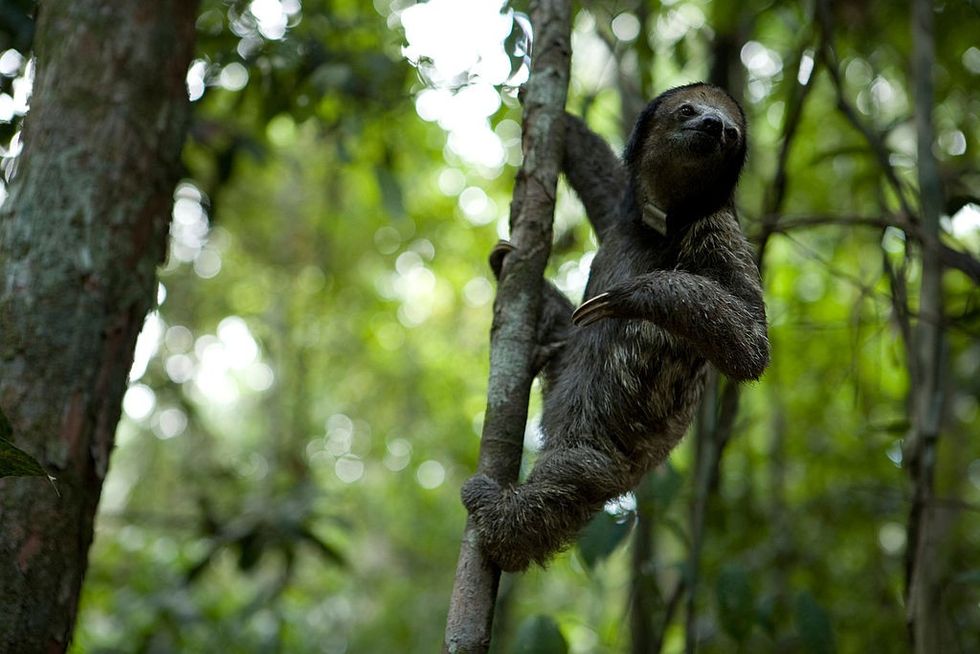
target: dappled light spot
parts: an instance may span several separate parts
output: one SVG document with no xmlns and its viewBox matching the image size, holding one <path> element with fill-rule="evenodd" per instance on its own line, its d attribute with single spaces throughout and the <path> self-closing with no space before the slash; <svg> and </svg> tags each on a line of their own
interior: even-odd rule
<svg viewBox="0 0 980 654">
<path fill-rule="evenodd" d="M 951 219 L 951 228 L 954 236 L 961 238 L 980 235 L 980 205 L 972 203 L 967 203 L 954 214 Z"/>
<path fill-rule="evenodd" d="M 641 32 L 641 25 L 639 20 L 634 14 L 627 12 L 623 12 L 616 16 L 613 20 L 611 24 L 612 29 L 617 38 L 625 42 L 629 42 L 635 40 Z"/>
<path fill-rule="evenodd" d="M 8 77 L 14 77 L 19 73 L 24 62 L 24 57 L 16 50 L 11 48 L 0 54 L 0 75 Z"/>
<path fill-rule="evenodd" d="M 15 114 L 13 97 L 5 93 L 0 93 L 0 122 L 9 122 L 13 119 Z"/>
<path fill-rule="evenodd" d="M 592 628 L 585 624 L 573 623 L 567 626 L 569 642 L 574 643 L 574 652 L 590 652 L 599 651 L 601 640 L 598 633 Z M 571 560 L 575 562 L 577 567 L 581 568 L 579 557 L 575 557 Z"/>
<path fill-rule="evenodd" d="M 606 502 L 604 509 L 608 514 L 619 516 L 624 516 L 637 510 L 637 500 L 634 492 L 628 492 Z"/>
<path fill-rule="evenodd" d="M 374 235 L 374 240 L 375 246 L 381 254 L 390 255 L 397 251 L 401 244 L 401 237 L 397 229 L 387 225 L 379 228 Z"/>
<path fill-rule="evenodd" d="M 740 52 L 740 58 L 743 64 L 749 72 L 747 84 L 747 96 L 753 102 L 760 102 L 771 93 L 774 78 L 782 71 L 782 60 L 777 52 L 768 48 L 757 41 L 749 41 L 742 48 Z"/>
<path fill-rule="evenodd" d="M 283 39 L 289 23 L 290 16 L 299 12 L 301 7 L 299 0 L 253 0 L 249 5 L 249 11 L 256 18 L 258 30 L 265 38 L 276 40 Z"/>
<path fill-rule="evenodd" d="M 782 101 L 777 101 L 772 103 L 766 112 L 766 119 L 770 126 L 774 128 L 779 128 L 782 124 L 785 111 L 785 103 Z"/>
<path fill-rule="evenodd" d="M 237 369 L 244 369 L 251 365 L 257 358 L 259 354 L 258 346 L 251 334 L 244 320 L 237 316 L 228 316 L 221 321 L 217 328 L 217 336 L 224 346 L 230 360 L 230 367 Z"/>
<path fill-rule="evenodd" d="M 462 191 L 459 196 L 459 206 L 467 220 L 474 225 L 482 225 L 489 224 L 497 217 L 496 204 L 485 192 L 482 188 L 475 186 L 470 186 Z"/>
<path fill-rule="evenodd" d="M 858 88 L 862 88 L 870 84 L 874 76 L 874 70 L 866 60 L 859 57 L 853 57 L 846 65 L 844 71 L 845 78 L 848 83 Z"/>
<path fill-rule="evenodd" d="M 423 260 L 431 261 L 435 255 L 435 248 L 431 241 L 422 237 L 412 242 L 408 249 L 418 254 Z"/>
<path fill-rule="evenodd" d="M 395 266 L 397 274 L 391 283 L 394 296 L 403 301 L 397 312 L 398 321 L 407 327 L 414 327 L 426 321 L 431 314 L 435 296 L 436 278 L 433 272 L 423 264 L 422 258 L 417 252 L 409 250 L 401 254 L 396 260 Z"/>
<path fill-rule="evenodd" d="M 473 278 L 464 285 L 462 292 L 464 300 L 468 305 L 475 308 L 485 306 L 493 297 L 493 287 L 489 280 L 481 275 Z"/>
<path fill-rule="evenodd" d="M 806 85 L 809 81 L 814 68 L 814 54 L 811 50 L 806 50 L 801 57 L 797 73 L 797 80 L 800 85 Z"/>
<path fill-rule="evenodd" d="M 336 461 L 334 469 L 337 477 L 344 483 L 353 483 L 359 480 L 363 476 L 364 470 L 364 462 L 357 457 L 352 455 L 348 455 L 340 458 Z"/>
<path fill-rule="evenodd" d="M 556 280 L 556 284 L 560 290 L 571 297 L 576 298 L 581 297 L 586 286 L 592 261 L 595 255 L 595 251 L 590 251 L 585 253 L 576 261 L 570 261 L 566 262 L 560 267 Z"/>
<path fill-rule="evenodd" d="M 947 155 L 954 156 L 958 156 L 963 155 L 966 151 L 966 136 L 961 130 L 951 130 L 940 135 L 938 140 L 941 148 Z"/>
<path fill-rule="evenodd" d="M 164 343 L 169 352 L 174 353 L 181 353 L 189 351 L 194 343 L 193 334 L 188 328 L 182 325 L 174 325 L 167 329 L 164 336 Z"/>
<path fill-rule="evenodd" d="M 285 114 L 281 114 L 269 121 L 266 130 L 266 135 L 273 144 L 280 147 L 287 147 L 295 143 L 297 136 L 297 129 L 296 124 L 292 118 Z"/>
<path fill-rule="evenodd" d="M 229 91 L 238 91 L 244 88 L 248 82 L 249 76 L 246 68 L 241 64 L 237 62 L 232 62 L 223 68 L 219 76 L 218 81 L 221 87 Z"/>
<path fill-rule="evenodd" d="M 127 390 L 123 398 L 123 409 L 127 417 L 135 421 L 142 421 L 149 417 L 155 408 L 156 402 L 156 396 L 152 389 L 146 385 L 137 383 L 130 386 Z"/>
<path fill-rule="evenodd" d="M 186 78 L 186 82 L 189 100 L 192 102 L 199 100 L 203 95 L 205 90 L 205 77 L 207 70 L 207 65 L 205 61 L 200 59 L 192 62 L 188 70 Z"/>
<path fill-rule="evenodd" d="M 137 381 L 143 377 L 151 360 L 158 350 L 165 325 L 158 311 L 154 311 L 146 317 L 135 347 L 133 364 L 130 369 L 129 381 Z"/>
<path fill-rule="evenodd" d="M 265 363 L 261 362 L 254 362 L 243 371 L 243 380 L 246 386 L 251 390 L 258 392 L 262 392 L 267 390 L 272 387 L 275 378 L 273 369 Z"/>
<path fill-rule="evenodd" d="M 903 460 L 902 442 L 900 440 L 896 440 L 886 451 L 886 456 L 896 467 L 901 468 Z"/>
<path fill-rule="evenodd" d="M 339 413 L 329 417 L 326 422 L 326 434 L 325 447 L 326 451 L 334 456 L 341 456 L 350 452 L 352 445 L 354 433 L 354 425 L 352 420 L 345 414 Z"/>
<path fill-rule="evenodd" d="M 513 29 L 513 12 L 501 13 L 500 1 L 488 0 L 461 3 L 454 0 L 434 0 L 409 7 L 397 14 L 405 30 L 407 44 L 402 51 L 404 56 L 416 66 L 429 87 L 419 93 L 416 100 L 416 112 L 423 120 L 436 122 L 449 133 L 448 146 L 451 151 L 468 162 L 494 169 L 503 165 L 505 154 L 499 138 L 490 128 L 488 118 L 501 107 L 501 96 L 495 85 L 513 82 L 511 60 L 500 44 Z"/>
<path fill-rule="evenodd" d="M 906 540 L 906 529 L 903 525 L 893 522 L 888 522 L 880 527 L 878 533 L 878 538 L 879 544 L 884 552 L 891 555 L 897 555 L 903 553 Z"/>
<path fill-rule="evenodd" d="M 165 370 L 170 380 L 177 384 L 181 384 L 186 382 L 191 379 L 194 373 L 194 363 L 191 357 L 185 354 L 178 354 L 167 357 L 165 364 Z"/>
<path fill-rule="evenodd" d="M 12 81 L 12 85 L 14 105 L 14 111 L 16 115 L 25 115 L 29 110 L 30 101 L 33 89 L 35 66 L 35 59 L 32 57 L 23 68 L 23 73 Z"/>
<path fill-rule="evenodd" d="M 395 267 L 397 272 L 403 275 L 407 275 L 415 269 L 423 265 L 423 263 L 420 255 L 413 251 L 406 251 L 397 257 Z"/>
<path fill-rule="evenodd" d="M 448 197 L 454 197 L 460 194 L 465 187 L 466 182 L 466 178 L 462 171 L 457 168 L 447 167 L 440 172 L 438 179 L 438 185 L 441 192 Z"/>
<path fill-rule="evenodd" d="M 899 84 L 879 75 L 874 78 L 871 84 L 859 91 L 855 103 L 859 111 L 867 115 L 898 116 L 908 108 L 908 99 L 904 91 Z M 909 141 L 914 137 L 914 126 L 909 123 L 906 127 L 910 132 Z M 913 161 L 905 165 L 914 165 Z"/>
<path fill-rule="evenodd" d="M 972 46 L 965 50 L 961 58 L 962 63 L 967 70 L 976 75 L 980 75 L 980 50 L 976 46 Z"/>
<path fill-rule="evenodd" d="M 179 262 L 191 262 L 197 258 L 205 244 L 209 229 L 209 222 L 202 203 L 203 199 L 199 190 L 189 183 L 181 183 L 175 193 L 175 198 L 171 228 L 170 257 Z"/>
<path fill-rule="evenodd" d="M 442 464 L 434 460 L 427 460 L 420 464 L 416 472 L 416 477 L 419 485 L 426 489 L 434 489 L 440 486 L 445 480 L 445 470 Z"/>
<path fill-rule="evenodd" d="M 761 77 L 771 77 L 782 71 L 782 61 L 777 52 L 766 47 L 762 44 L 756 41 L 749 41 L 742 48 L 740 52 L 741 61 L 751 74 Z"/>
<path fill-rule="evenodd" d="M 239 463 L 237 470 L 238 474 L 243 477 L 249 477 L 257 479 L 263 479 L 268 475 L 270 466 L 268 461 L 265 456 L 256 452 L 252 452 L 247 459 Z"/>
<path fill-rule="evenodd" d="M 400 438 L 396 438 L 387 443 L 386 449 L 386 453 L 383 460 L 385 467 L 394 472 L 403 470 L 410 462 L 412 449 L 410 444 L 406 439 Z"/>
<path fill-rule="evenodd" d="M 180 409 L 175 407 L 170 407 L 160 412 L 159 413 L 153 426 L 153 431 L 157 437 L 164 440 L 176 437 L 184 433 L 188 423 L 187 415 Z"/>
<path fill-rule="evenodd" d="M 701 29 L 705 23 L 705 15 L 701 9 L 691 4 L 683 4 L 675 8 L 670 9 L 657 15 L 656 26 L 657 35 L 664 45 L 670 45 L 685 37 L 689 32 Z"/>
<path fill-rule="evenodd" d="M 499 84 L 506 81 L 511 72 L 510 60 L 500 45 L 512 30 L 512 14 L 500 12 L 501 2 L 497 0 L 476 0 L 465 2 L 454 0 L 433 0 L 407 7 L 398 14 L 408 44 L 403 49 L 403 55 L 412 62 L 431 61 L 431 68 L 425 69 L 429 81 L 435 85 L 451 84 L 464 75 L 471 75 L 482 78 L 491 84 Z"/>
<path fill-rule="evenodd" d="M 541 425 L 541 419 L 542 417 L 540 412 L 537 412 L 526 421 L 523 443 L 525 449 L 536 451 L 540 450 L 543 444 L 544 434 Z"/>
<path fill-rule="evenodd" d="M 217 337 L 210 335 L 205 335 L 198 338 L 195 344 L 195 353 L 199 362 L 194 373 L 194 382 L 196 387 L 208 400 L 221 404 L 229 404 L 237 400 L 239 396 L 237 386 L 228 373 L 233 366 L 234 361 L 222 342 Z"/>
<path fill-rule="evenodd" d="M 463 159 L 473 164 L 483 166 L 495 171 L 489 178 L 495 177 L 499 168 L 504 163 L 506 154 L 499 138 L 488 126 L 489 125 L 463 130 L 458 129 L 451 131 L 447 142 L 451 151 Z"/>
<path fill-rule="evenodd" d="M 826 286 L 825 283 L 825 277 L 816 270 L 808 270 L 799 275 L 796 281 L 795 288 L 796 294 L 798 298 L 805 302 L 815 302 L 820 300 L 824 295 Z"/>
<path fill-rule="evenodd" d="M 220 256 L 214 248 L 204 247 L 194 260 L 193 267 L 196 274 L 203 279 L 210 279 L 216 276 L 221 271 L 222 261 Z"/>
</svg>

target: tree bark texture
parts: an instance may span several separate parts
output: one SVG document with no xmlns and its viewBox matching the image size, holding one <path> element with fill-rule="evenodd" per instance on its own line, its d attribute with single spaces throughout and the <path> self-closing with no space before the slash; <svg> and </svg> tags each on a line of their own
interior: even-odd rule
<svg viewBox="0 0 980 654">
<path fill-rule="evenodd" d="M 156 295 L 155 267 L 163 259 L 188 111 L 185 77 L 193 49 L 197 0 L 116 0 L 48 0 L 39 4 L 35 48 L 37 65 L 32 104 L 23 135 L 25 147 L 0 218 L 0 404 L 13 425 L 16 443 L 35 457 L 56 480 L 60 498 L 44 478 L 10 478 L 0 481 L 0 652 L 62 652 L 68 647 L 93 532 L 93 522 L 109 458 L 137 335 Z"/>
<path fill-rule="evenodd" d="M 517 249 L 506 257 L 496 297 L 491 332 L 488 397 L 477 470 L 506 485 L 518 480 L 531 384 L 536 325 L 540 312 L 542 278 L 550 255 L 555 198 L 563 145 L 562 117 L 567 94 L 570 65 L 570 3 L 566 0 L 540 0 L 532 3 L 531 16 L 534 37 L 530 75 L 523 98 L 523 165 L 517 176 L 511 209 L 511 241 Z M 463 535 L 447 622 L 444 651 L 452 653 L 482 653 L 488 650 L 500 571 L 486 559 L 480 550 L 473 525 L 468 522 Z"/>
</svg>

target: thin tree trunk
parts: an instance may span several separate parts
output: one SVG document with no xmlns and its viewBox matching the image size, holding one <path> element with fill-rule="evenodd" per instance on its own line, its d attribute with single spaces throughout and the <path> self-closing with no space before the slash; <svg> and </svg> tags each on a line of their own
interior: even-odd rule
<svg viewBox="0 0 980 654">
<path fill-rule="evenodd" d="M 188 108 L 185 78 L 194 42 L 195 0 L 116 0 L 48 0 L 40 5 L 35 41 L 37 70 L 32 107 L 24 131 L 25 148 L 0 218 L 0 403 L 14 426 L 16 443 L 36 457 L 57 480 L 60 498 L 45 479 L 5 479 L 0 485 L 0 652 L 58 652 L 67 649 L 75 618 L 100 491 L 106 473 L 135 340 L 156 294 L 155 267 L 163 257 Z"/>
<path fill-rule="evenodd" d="M 912 395 L 913 424 L 907 449 L 909 470 L 913 485 L 913 502 L 909 519 L 907 547 L 907 621 L 916 654 L 942 652 L 940 625 L 939 550 L 940 533 L 931 501 L 934 493 L 934 476 L 942 410 L 943 324 L 942 263 L 939 248 L 939 218 L 942 207 L 942 193 L 937 162 L 932 151 L 935 136 L 932 118 L 934 99 L 933 67 L 934 63 L 933 3 L 928 0 L 916 0 L 912 6 L 913 56 L 912 62 L 918 161 L 917 167 L 921 210 L 922 245 L 922 275 L 919 304 L 919 321 L 914 334 L 916 341 L 910 353 L 917 358 L 917 378 L 913 378 Z"/>
<path fill-rule="evenodd" d="M 691 542 L 689 560 L 687 593 L 685 605 L 685 653 L 690 654 L 696 651 L 698 636 L 696 626 L 696 599 L 700 578 L 700 569 L 705 523 L 705 515 L 708 507 L 710 483 L 713 466 L 720 456 L 718 444 L 716 440 L 717 431 L 718 373 L 712 368 L 708 375 L 697 418 L 695 429 L 695 472 L 690 523 Z"/>
<path fill-rule="evenodd" d="M 654 516 L 650 502 L 638 502 L 636 524 L 634 530 L 631 563 L 631 594 L 632 600 L 629 605 L 629 612 L 632 654 L 649 654 L 660 649 L 656 644 L 659 640 L 654 621 L 657 607 L 661 602 L 654 569 Z"/>
<path fill-rule="evenodd" d="M 566 0 L 539 0 L 531 5 L 531 19 L 534 35 L 530 77 L 524 94 L 523 141 L 524 163 L 517 177 L 511 209 L 511 238 L 517 249 L 506 258 L 495 302 L 491 334 L 488 397 L 480 451 L 478 470 L 505 485 L 515 482 L 519 472 L 531 384 L 535 329 L 540 310 L 542 278 L 551 250 L 555 196 L 563 146 L 562 116 L 566 99 L 570 64 L 570 3 Z M 500 571 L 486 560 L 477 543 L 475 530 L 469 520 L 463 534 L 445 635 L 444 651 L 454 653 L 487 652 Z"/>
</svg>

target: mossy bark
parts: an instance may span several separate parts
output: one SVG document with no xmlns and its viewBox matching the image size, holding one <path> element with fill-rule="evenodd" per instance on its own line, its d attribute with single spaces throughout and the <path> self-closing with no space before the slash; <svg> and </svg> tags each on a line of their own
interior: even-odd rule
<svg viewBox="0 0 980 654">
<path fill-rule="evenodd" d="M 0 485 L 0 651 L 59 652 L 67 648 L 76 613 L 99 496 L 107 468 L 136 338 L 155 296 L 155 270 L 164 253 L 188 110 L 185 78 L 193 47 L 197 0 L 120 0 L 109 4 L 98 0 L 50 0 L 40 3 L 34 44 L 37 64 L 32 103 L 23 134 L 25 146 L 0 217 L 0 406 L 13 424 L 15 443 L 37 458 L 57 482 L 60 498 L 44 478 L 7 478 Z"/>
</svg>

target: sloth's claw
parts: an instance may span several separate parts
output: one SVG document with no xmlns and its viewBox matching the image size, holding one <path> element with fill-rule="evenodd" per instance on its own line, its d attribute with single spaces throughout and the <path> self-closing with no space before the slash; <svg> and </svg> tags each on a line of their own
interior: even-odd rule
<svg viewBox="0 0 980 654">
<path fill-rule="evenodd" d="M 614 316 L 613 304 L 609 293 L 601 293 L 579 306 L 572 315 L 572 322 L 577 326 L 584 327 L 592 324 L 602 319 Z"/>
<path fill-rule="evenodd" d="M 499 240 L 495 245 L 489 256 L 489 264 L 496 278 L 499 279 L 504 260 L 509 253 L 516 250 L 515 246 L 508 241 L 504 240 Z"/>
</svg>

